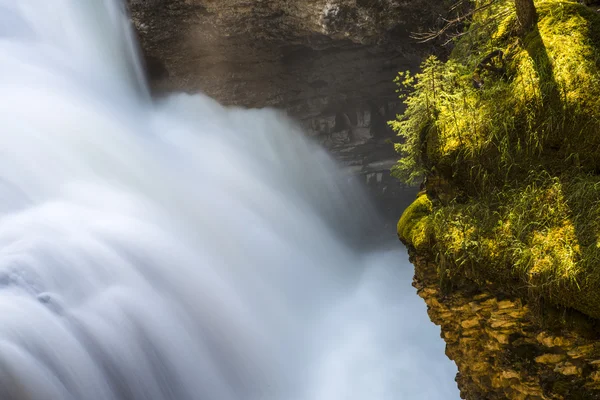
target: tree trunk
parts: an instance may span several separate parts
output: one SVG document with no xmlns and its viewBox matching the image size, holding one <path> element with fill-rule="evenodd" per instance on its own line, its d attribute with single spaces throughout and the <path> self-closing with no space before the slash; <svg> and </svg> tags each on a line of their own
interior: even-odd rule
<svg viewBox="0 0 600 400">
<path fill-rule="evenodd" d="M 533 0 L 515 0 L 516 13 L 518 22 L 520 26 L 519 29 L 523 34 L 528 31 L 534 26 L 537 21 L 537 14 L 535 6 Z"/>
</svg>

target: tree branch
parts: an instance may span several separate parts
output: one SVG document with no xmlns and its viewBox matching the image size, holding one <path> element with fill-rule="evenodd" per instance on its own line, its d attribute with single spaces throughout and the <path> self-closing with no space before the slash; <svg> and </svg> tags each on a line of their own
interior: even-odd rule
<svg viewBox="0 0 600 400">
<path fill-rule="evenodd" d="M 474 15 L 476 13 L 490 7 L 498 1 L 496 0 L 490 0 L 489 2 L 473 9 L 463 15 L 450 20 L 444 19 L 446 23 L 442 28 L 436 31 L 411 33 L 411 38 L 415 39 L 422 43 L 428 42 L 438 38 L 445 34 L 447 31 L 463 22 Z M 464 0 L 459 0 L 450 10 L 454 11 L 464 4 Z M 444 43 L 446 45 L 456 37 L 464 36 L 464 32 L 453 37 Z"/>
</svg>

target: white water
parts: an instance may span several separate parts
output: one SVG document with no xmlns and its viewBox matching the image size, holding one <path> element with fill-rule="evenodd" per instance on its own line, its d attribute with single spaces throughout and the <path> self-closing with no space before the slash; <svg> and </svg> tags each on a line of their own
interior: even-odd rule
<svg viewBox="0 0 600 400">
<path fill-rule="evenodd" d="M 157 104 L 150 101 L 135 53 L 136 47 L 120 4 L 107 0 L 0 0 L 0 398 L 4 400 L 154 399 L 249 400 L 328 400 L 449 399 L 458 397 L 453 378 L 456 371 L 444 355 L 438 329 L 428 321 L 424 305 L 410 286 L 411 268 L 402 249 L 367 252 L 351 249 L 357 238 L 350 233 L 364 229 L 364 219 L 372 218 L 359 194 L 321 150 L 306 141 L 296 127 L 274 111 L 227 110 L 204 96 L 175 95 Z"/>
</svg>

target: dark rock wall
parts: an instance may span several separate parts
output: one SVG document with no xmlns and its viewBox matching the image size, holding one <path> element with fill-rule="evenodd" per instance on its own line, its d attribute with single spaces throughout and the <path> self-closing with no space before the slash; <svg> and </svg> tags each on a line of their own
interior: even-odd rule
<svg viewBox="0 0 600 400">
<path fill-rule="evenodd" d="M 367 113 L 384 108 L 391 117 L 398 108 L 393 80 L 399 70 L 417 68 L 423 55 L 433 50 L 408 38 L 410 32 L 424 29 L 438 19 L 443 9 L 442 2 L 379 0 L 268 0 L 129 0 L 132 16 L 143 46 L 154 88 L 158 91 L 175 90 L 206 93 L 225 104 L 252 107 L 276 106 L 288 110 L 290 114 L 306 122 L 313 133 L 330 133 L 332 127 L 321 120 L 348 114 L 352 122 L 357 119 L 356 113 Z"/>
<path fill-rule="evenodd" d="M 285 110 L 305 127 L 308 134 L 316 138 L 352 171 L 361 175 L 385 212 L 397 219 L 403 206 L 402 201 L 394 203 L 392 196 L 410 197 L 413 192 L 389 177 L 389 168 L 397 158 L 390 140 L 394 138 L 386 123 L 402 111 L 402 103 L 398 100 L 393 81 L 398 71 L 417 68 L 425 55 L 438 50 L 411 40 L 409 33 L 430 28 L 445 14 L 445 1 L 419 0 L 128 0 L 132 19 L 140 38 L 151 83 L 156 94 L 170 91 L 203 92 L 225 104 L 249 107 L 277 107 Z"/>
</svg>

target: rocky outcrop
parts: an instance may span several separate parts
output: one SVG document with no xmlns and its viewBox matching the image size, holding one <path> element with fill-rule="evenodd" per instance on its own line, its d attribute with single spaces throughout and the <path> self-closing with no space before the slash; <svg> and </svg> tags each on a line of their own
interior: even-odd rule
<svg viewBox="0 0 600 400">
<path fill-rule="evenodd" d="M 425 174 L 422 193 L 403 215 L 397 225 L 398 237 L 412 249 L 416 270 L 415 285 L 428 306 L 431 319 L 440 325 L 449 355 L 460 369 L 457 381 L 465 399 L 600 399 L 600 282 L 598 232 L 600 217 L 600 146 L 593 144 L 600 136 L 597 111 L 600 107 L 600 85 L 596 82 L 580 85 L 582 70 L 600 74 L 600 16 L 578 1 L 536 0 L 537 23 L 526 34 L 522 31 L 521 16 L 513 0 L 490 1 L 488 9 L 475 12 L 469 28 L 457 43 L 449 62 L 427 61 L 407 102 L 411 105 L 403 120 L 394 125 L 406 140 L 405 158 L 396 171 L 407 178 Z M 544 138 L 530 140 L 543 131 Z"/>
<path fill-rule="evenodd" d="M 326 134 L 359 126 L 361 117 L 369 120 L 367 127 L 374 131 L 381 129 L 398 108 L 393 81 L 398 71 L 418 67 L 423 54 L 432 50 L 409 40 L 410 32 L 430 27 L 443 10 L 443 2 L 380 0 L 129 0 L 133 21 L 139 33 L 154 88 L 158 90 L 203 91 L 225 104 L 253 107 L 273 106 L 283 108 L 303 121 L 312 132 Z"/>
<path fill-rule="evenodd" d="M 306 132 L 327 147 L 351 172 L 360 174 L 384 209 L 397 217 L 401 206 L 394 198 L 405 197 L 407 188 L 389 175 L 389 167 L 398 159 L 389 138 L 395 138 L 386 123 L 402 110 L 393 81 L 398 71 L 417 68 L 423 56 L 433 51 L 432 47 L 418 44 L 409 38 L 411 32 L 428 29 L 444 14 L 447 2 L 382 0 L 128 0 L 133 22 L 139 35 L 153 89 L 158 94 L 169 91 L 204 92 L 226 105 L 281 108 L 305 126 Z"/>
<path fill-rule="evenodd" d="M 552 316 L 546 306 L 544 318 L 521 299 L 499 295 L 491 290 L 483 290 L 468 282 L 455 286 L 445 294 L 442 290 L 435 263 L 428 262 L 426 258 L 412 256 L 416 273 L 413 284 L 427 304 L 430 318 L 441 327 L 442 336 L 446 343 L 446 355 L 457 364 L 459 371 L 456 379 L 461 392 L 461 397 L 468 400 L 541 399 L 600 399 L 600 344 L 597 323 L 584 316 L 565 310 L 556 310 Z"/>
</svg>

